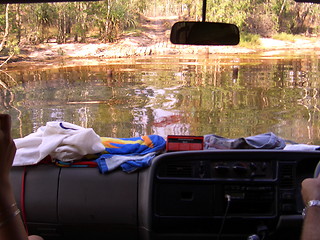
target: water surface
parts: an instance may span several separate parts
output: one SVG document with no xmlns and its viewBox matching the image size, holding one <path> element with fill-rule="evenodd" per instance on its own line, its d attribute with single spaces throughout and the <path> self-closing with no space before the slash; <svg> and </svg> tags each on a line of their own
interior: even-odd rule
<svg viewBox="0 0 320 240">
<path fill-rule="evenodd" d="M 100 136 L 119 137 L 131 137 L 149 134 L 158 134 L 164 137 L 170 134 L 197 135 L 214 134 L 231 138 L 244 137 L 271 131 L 281 137 L 302 143 L 320 144 L 319 91 L 320 80 L 319 59 L 317 55 L 309 55 L 267 57 L 248 55 L 198 57 L 190 56 L 178 56 L 153 57 L 112 60 L 104 65 L 90 66 L 65 67 L 29 70 L 23 68 L 0 73 L 0 96 L 1 102 L 0 111 L 11 114 L 13 121 L 13 138 L 26 136 L 49 121 L 66 121 L 85 127 L 92 127 Z"/>
</svg>

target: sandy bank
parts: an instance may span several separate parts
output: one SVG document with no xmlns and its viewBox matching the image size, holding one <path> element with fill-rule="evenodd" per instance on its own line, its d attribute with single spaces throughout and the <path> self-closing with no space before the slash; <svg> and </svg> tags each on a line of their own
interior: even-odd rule
<svg viewBox="0 0 320 240">
<path fill-rule="evenodd" d="M 10 63 L 5 66 L 8 68 L 13 68 L 26 62 L 31 63 L 27 66 L 41 67 L 84 65 L 102 64 L 110 60 L 136 57 L 193 54 L 209 55 L 252 54 L 258 54 L 262 56 L 281 56 L 291 54 L 320 54 L 320 38 L 303 38 L 292 41 L 284 41 L 267 38 L 260 38 L 260 46 L 253 48 L 246 48 L 238 46 L 198 46 L 174 45 L 169 42 L 170 28 L 168 25 L 177 20 L 176 17 L 168 18 L 163 19 L 161 18 L 150 18 L 142 24 L 143 29 L 143 33 L 138 36 L 133 33 L 128 33 L 124 35 L 115 43 L 101 43 L 94 40 L 87 43 L 76 43 L 58 44 L 53 42 L 37 45 L 26 45 L 21 48 L 21 55 L 13 57 Z"/>
</svg>

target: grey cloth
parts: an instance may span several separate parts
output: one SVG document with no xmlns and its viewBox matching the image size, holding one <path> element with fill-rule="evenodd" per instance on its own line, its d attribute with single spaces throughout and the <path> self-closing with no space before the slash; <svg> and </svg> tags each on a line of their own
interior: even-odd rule
<svg viewBox="0 0 320 240">
<path fill-rule="evenodd" d="M 287 144 L 285 148 L 284 149 L 284 150 L 297 151 L 309 151 L 320 150 L 320 146 L 318 145 L 299 144 Z"/>
<path fill-rule="evenodd" d="M 266 133 L 248 137 L 244 138 L 230 139 L 219 136 L 212 134 L 204 136 L 204 149 L 209 149 L 207 150 L 214 149 L 274 149 L 279 150 L 283 149 L 286 145 L 285 141 L 271 132 Z"/>
</svg>

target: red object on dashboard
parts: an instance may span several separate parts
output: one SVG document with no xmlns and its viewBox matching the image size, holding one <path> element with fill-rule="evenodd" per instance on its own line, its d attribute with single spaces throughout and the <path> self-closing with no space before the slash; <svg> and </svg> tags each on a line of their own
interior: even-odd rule
<svg viewBox="0 0 320 240">
<path fill-rule="evenodd" d="M 199 150 L 203 150 L 203 145 L 204 137 L 202 136 L 197 136 L 179 135 L 168 135 L 167 138 L 166 150 L 167 152 L 178 151 L 184 151 Z"/>
</svg>

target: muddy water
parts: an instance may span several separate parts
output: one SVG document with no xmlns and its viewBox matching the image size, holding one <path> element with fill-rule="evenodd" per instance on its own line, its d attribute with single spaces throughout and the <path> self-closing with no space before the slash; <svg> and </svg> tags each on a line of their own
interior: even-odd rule
<svg viewBox="0 0 320 240">
<path fill-rule="evenodd" d="M 320 86 L 319 56 L 309 55 L 271 57 L 238 55 L 232 56 L 212 56 L 204 58 L 196 58 L 189 56 L 180 57 L 172 56 L 114 60 L 102 65 L 52 68 L 31 70 L 17 69 L 0 73 L 1 84 L 0 89 L 0 111 L 11 114 L 13 119 L 13 134 L 15 138 L 26 136 L 49 121 L 66 121 L 85 127 L 92 127 L 100 136 L 121 137 L 130 137 L 148 134 L 158 134 L 165 137 L 169 134 L 203 135 L 212 133 L 230 138 L 243 137 L 271 131 L 281 137 L 302 143 L 320 144 L 320 96 L 319 92 Z"/>
</svg>

